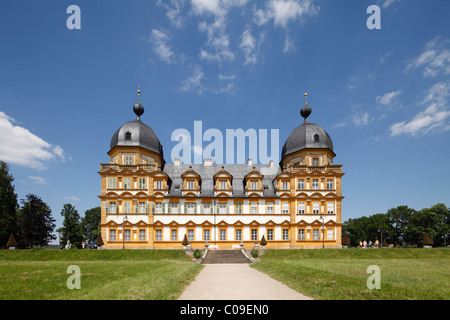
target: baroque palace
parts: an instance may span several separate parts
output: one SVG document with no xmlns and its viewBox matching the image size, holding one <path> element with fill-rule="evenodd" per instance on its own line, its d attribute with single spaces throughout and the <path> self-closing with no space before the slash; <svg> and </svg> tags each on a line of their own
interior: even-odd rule
<svg viewBox="0 0 450 320">
<path fill-rule="evenodd" d="M 283 147 L 280 164 L 253 165 L 250 159 L 247 164 L 221 165 L 206 158 L 203 164 L 182 164 L 179 159 L 174 159 L 173 164 L 166 164 L 163 155 L 163 148 L 153 130 L 140 120 L 145 110 L 139 101 L 132 107 L 137 116 L 136 120 L 127 122 L 112 135 L 109 153 L 110 163 L 100 165 L 101 187 L 101 234 L 105 248 L 145 248 L 152 249 L 167 248 L 180 249 L 185 235 L 193 248 L 204 248 L 207 242 L 210 248 L 225 249 L 238 248 L 243 243 L 245 248 L 251 248 L 264 237 L 269 248 L 340 248 L 342 223 L 341 206 L 342 196 L 341 191 L 342 165 L 333 165 L 334 153 L 332 140 L 321 126 L 308 122 L 312 108 L 307 104 L 305 95 L 305 104 L 300 112 L 305 121 L 291 132 Z"/>
</svg>

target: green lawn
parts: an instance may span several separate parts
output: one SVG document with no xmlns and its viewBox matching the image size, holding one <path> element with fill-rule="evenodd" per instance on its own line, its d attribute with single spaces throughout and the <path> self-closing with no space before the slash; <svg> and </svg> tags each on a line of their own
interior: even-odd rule
<svg viewBox="0 0 450 320">
<path fill-rule="evenodd" d="M 108 300 L 125 299 L 171 300 L 177 299 L 184 289 L 195 277 L 202 268 L 200 264 L 194 263 L 182 250 L 67 250 L 36 249 L 32 250 L 0 250 L 0 300 L 20 300 L 24 299 L 35 300 L 90 299 L 88 300 L 103 299 Z M 72 274 L 67 274 L 67 268 L 72 265 L 79 266 L 81 273 L 81 289 L 68 290 L 67 281 Z"/>
<path fill-rule="evenodd" d="M 393 249 L 356 249 L 328 250 L 269 250 L 260 257 L 261 261 L 252 265 L 255 268 L 286 284 L 290 287 L 308 296 L 318 299 L 326 299 L 341 300 L 345 299 L 360 300 L 366 300 L 379 299 L 383 300 L 400 299 L 429 300 L 450 299 L 450 250 L 437 248 L 429 249 L 418 248 L 412 249 L 397 248 Z M 367 289 L 367 280 L 372 274 L 365 273 L 370 265 L 377 265 L 380 269 L 381 289 Z"/>
</svg>

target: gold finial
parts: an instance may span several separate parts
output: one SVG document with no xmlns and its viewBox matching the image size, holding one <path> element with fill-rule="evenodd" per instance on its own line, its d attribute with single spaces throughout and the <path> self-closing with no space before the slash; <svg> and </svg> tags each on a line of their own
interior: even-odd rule
<svg viewBox="0 0 450 320">
<path fill-rule="evenodd" d="M 138 102 L 140 102 L 140 96 L 141 92 L 140 89 L 140 85 L 139 83 L 137 92 L 138 94 Z"/>
<path fill-rule="evenodd" d="M 307 104 L 307 94 L 305 91 L 304 95 L 305 99 L 305 104 Z"/>
</svg>

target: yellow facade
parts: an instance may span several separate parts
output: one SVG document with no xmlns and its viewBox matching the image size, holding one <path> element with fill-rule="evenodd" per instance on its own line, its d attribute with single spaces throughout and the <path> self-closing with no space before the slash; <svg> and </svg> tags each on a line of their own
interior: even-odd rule
<svg viewBox="0 0 450 320">
<path fill-rule="evenodd" d="M 342 166 L 333 164 L 335 155 L 331 148 L 304 147 L 283 156 L 279 166 L 271 164 L 263 166 L 199 164 L 195 165 L 165 164 L 162 153 L 137 145 L 122 145 L 118 143 L 109 150 L 110 162 L 100 165 L 101 187 L 101 236 L 107 249 L 133 248 L 164 249 L 180 249 L 185 235 L 193 248 L 204 248 L 207 242 L 210 248 L 226 249 L 237 248 L 243 243 L 245 248 L 251 248 L 264 237 L 267 242 L 267 248 L 341 248 L 342 200 L 341 179 L 343 175 Z M 276 172 L 265 176 L 263 172 Z M 243 190 L 237 190 L 240 184 Z"/>
</svg>

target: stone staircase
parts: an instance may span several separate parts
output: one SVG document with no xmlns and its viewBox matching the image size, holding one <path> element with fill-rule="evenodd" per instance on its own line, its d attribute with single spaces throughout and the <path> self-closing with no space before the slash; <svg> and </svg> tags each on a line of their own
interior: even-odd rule
<svg viewBox="0 0 450 320">
<path fill-rule="evenodd" d="M 243 263 L 250 263 L 251 261 L 239 250 L 208 250 L 207 256 L 203 259 L 202 264 L 222 264 Z"/>
</svg>

